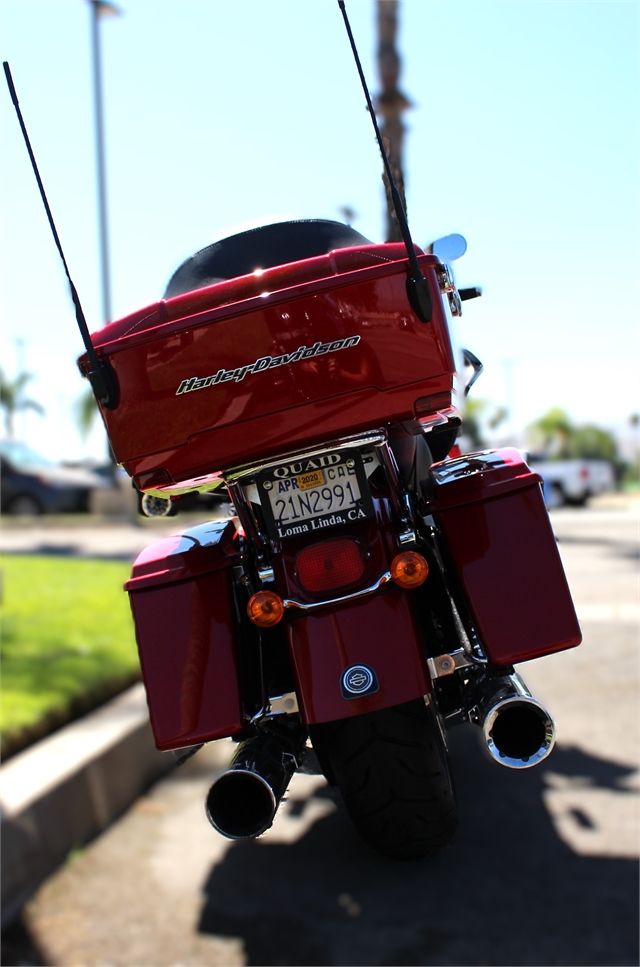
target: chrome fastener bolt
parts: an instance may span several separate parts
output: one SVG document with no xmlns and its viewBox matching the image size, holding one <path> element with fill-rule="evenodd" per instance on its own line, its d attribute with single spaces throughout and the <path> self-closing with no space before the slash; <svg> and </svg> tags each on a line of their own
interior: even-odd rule
<svg viewBox="0 0 640 967">
<path fill-rule="evenodd" d="M 352 457 L 346 461 L 346 464 L 347 468 L 351 469 L 355 468 L 355 461 Z"/>
<path fill-rule="evenodd" d="M 273 485 L 272 481 L 268 480 L 266 480 L 263 485 L 264 489 L 268 491 L 272 489 Z"/>
</svg>

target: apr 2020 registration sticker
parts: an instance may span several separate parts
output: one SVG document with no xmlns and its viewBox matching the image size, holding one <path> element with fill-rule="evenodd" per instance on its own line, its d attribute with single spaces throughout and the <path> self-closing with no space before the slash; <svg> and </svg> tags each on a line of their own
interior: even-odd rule
<svg viewBox="0 0 640 967">
<path fill-rule="evenodd" d="M 325 529 L 356 522 L 373 515 L 373 508 L 361 455 L 357 450 L 341 450 L 290 462 L 263 472 L 257 477 L 258 489 L 270 539 L 277 540 L 308 534 L 321 534 Z"/>
</svg>

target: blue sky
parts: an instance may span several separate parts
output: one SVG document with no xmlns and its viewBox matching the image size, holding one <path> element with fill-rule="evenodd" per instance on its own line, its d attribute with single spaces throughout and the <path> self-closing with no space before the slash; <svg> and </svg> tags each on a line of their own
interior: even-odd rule
<svg viewBox="0 0 640 967">
<path fill-rule="evenodd" d="M 634 2 L 401 0 L 400 44 L 404 66 L 401 85 L 416 107 L 404 116 L 408 127 L 405 157 L 409 220 L 418 244 L 457 230 L 467 237 L 470 249 L 456 267 L 460 285 L 482 284 L 483 298 L 467 305 L 457 335 L 486 365 L 474 392 L 502 404 L 511 402 L 513 428 L 520 429 L 553 405 L 562 405 L 578 420 L 619 428 L 638 406 L 638 102 L 638 4 Z M 383 201 L 379 158 L 336 0 L 122 0 L 122 16 L 102 22 L 113 301 L 115 317 L 157 300 L 178 263 L 201 247 L 242 227 L 293 217 L 339 218 L 339 208 L 347 204 L 359 214 L 354 227 L 375 241 L 383 240 Z M 8 60 L 68 261 L 92 329 L 100 327 L 100 310 L 90 47 L 90 9 L 85 0 L 0 0 L 2 60 Z M 66 287 L 7 91 L 0 93 L 2 249 L 0 350 L 5 370 L 14 374 L 21 355 L 34 378 L 29 391 L 48 408 L 46 419 L 32 414 L 18 424 L 31 444 L 55 459 L 105 453 L 99 431 L 84 445 L 74 424 L 74 405 L 84 388 L 73 363 L 81 348 Z M 348 0 L 347 7 L 371 89 L 376 90 L 374 0 Z"/>
</svg>

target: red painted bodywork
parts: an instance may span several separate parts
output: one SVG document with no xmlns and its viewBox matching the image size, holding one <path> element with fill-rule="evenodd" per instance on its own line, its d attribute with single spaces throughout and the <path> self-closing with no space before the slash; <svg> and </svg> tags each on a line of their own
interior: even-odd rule
<svg viewBox="0 0 640 967">
<path fill-rule="evenodd" d="M 416 399 L 438 394 L 450 400 L 455 366 L 435 270 L 438 260 L 433 256 L 419 256 L 421 268 L 430 285 L 434 307 L 432 321 L 425 324 L 414 315 L 405 292 L 409 266 L 402 245 L 390 244 L 342 250 L 214 285 L 161 302 L 110 325 L 91 336 L 100 357 L 107 357 L 121 388 L 118 408 L 102 411 L 114 454 L 130 475 L 138 477 L 163 469 L 165 483 L 175 482 L 393 422 L 413 419 Z M 359 335 L 359 344 L 247 375 L 240 381 L 230 380 L 176 396 L 184 379 L 210 377 L 220 370 L 237 370 L 267 356 L 276 358 L 319 343 L 325 345 Z M 85 356 L 79 363 L 86 370 Z"/>
<path fill-rule="evenodd" d="M 431 688 L 422 644 L 409 597 L 397 587 L 353 603 L 334 606 L 332 610 L 303 617 L 295 616 L 285 620 L 289 651 L 296 680 L 296 691 L 303 721 L 312 724 L 349 717 L 384 708 L 427 694 Z M 375 516 L 367 520 L 333 531 L 333 535 L 358 541 L 365 564 L 360 581 L 342 591 L 315 594 L 305 589 L 297 579 L 295 564 L 297 554 L 302 548 L 312 546 L 308 536 L 284 541 L 274 559 L 278 587 L 296 600 L 312 603 L 351 593 L 374 584 L 388 569 L 398 547 L 388 497 L 369 479 Z M 357 699 L 344 699 L 340 689 L 340 676 L 350 665 L 363 663 L 375 669 L 381 688 L 376 693 Z"/>
<path fill-rule="evenodd" d="M 478 632 L 489 661 L 498 666 L 510 665 L 576 646 L 581 642 L 581 634 L 568 586 L 543 498 L 540 477 L 529 469 L 517 450 L 505 448 L 500 450 L 468 455 L 436 464 L 431 468 L 429 480 L 422 485 L 428 505 L 443 536 L 459 577 Z"/>
<path fill-rule="evenodd" d="M 298 701 L 303 722 L 311 724 L 351 717 L 412 700 L 428 693 L 431 686 L 412 609 L 406 593 L 397 589 L 348 605 L 343 605 L 330 612 L 292 619 L 286 628 L 290 655 L 296 679 Z M 375 669 L 381 689 L 373 694 L 357 699 L 343 699 L 340 689 L 340 679 L 343 672 L 352 664 L 365 664 Z"/>
<path fill-rule="evenodd" d="M 125 586 L 130 595 L 140 658 L 155 741 L 160 750 L 181 748 L 238 732 L 243 725 L 237 664 L 230 568 L 239 561 L 238 541 L 234 522 L 223 524 L 205 524 L 181 535 L 163 540 L 144 550 L 134 563 L 132 577 Z"/>
</svg>

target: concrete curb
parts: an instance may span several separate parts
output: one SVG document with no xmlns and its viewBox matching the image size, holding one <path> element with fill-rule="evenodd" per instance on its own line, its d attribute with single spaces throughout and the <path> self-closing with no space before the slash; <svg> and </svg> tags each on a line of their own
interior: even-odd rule
<svg viewBox="0 0 640 967">
<path fill-rule="evenodd" d="M 138 683 L 100 708 L 15 756 L 0 768 L 2 911 L 2 927 L 8 925 L 18 914 L 23 905 L 44 879 L 64 861 L 72 849 L 82 846 L 104 829 L 132 803 L 153 781 L 168 771 L 175 763 L 174 757 L 155 749 L 149 721 L 144 686 Z"/>
</svg>

